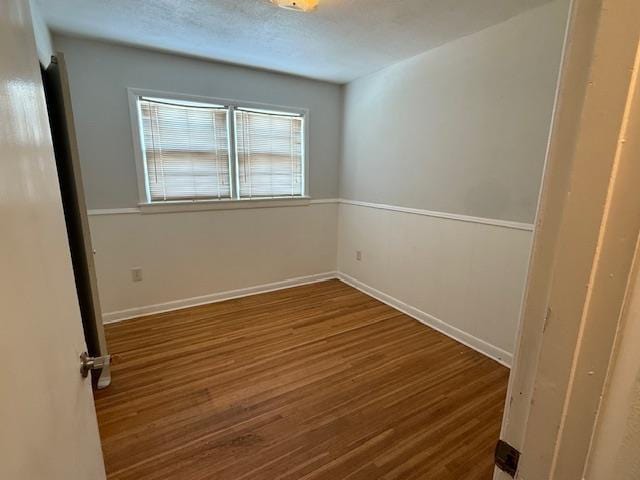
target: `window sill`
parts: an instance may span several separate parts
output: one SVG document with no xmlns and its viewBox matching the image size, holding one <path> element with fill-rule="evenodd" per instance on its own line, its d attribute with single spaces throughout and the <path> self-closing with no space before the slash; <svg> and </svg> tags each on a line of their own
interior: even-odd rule
<svg viewBox="0 0 640 480">
<path fill-rule="evenodd" d="M 290 207 L 295 206 L 308 206 L 311 202 L 311 198 L 307 196 L 301 197 L 280 197 L 253 199 L 234 199 L 212 200 L 188 201 L 174 201 L 141 203 L 138 205 L 141 213 L 163 213 L 197 211 L 218 210 L 252 209 L 259 208 Z"/>
</svg>

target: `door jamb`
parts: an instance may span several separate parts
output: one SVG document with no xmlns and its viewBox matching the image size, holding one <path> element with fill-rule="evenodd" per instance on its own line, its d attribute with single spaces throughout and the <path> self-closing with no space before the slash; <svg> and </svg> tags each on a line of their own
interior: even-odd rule
<svg viewBox="0 0 640 480">
<path fill-rule="evenodd" d="M 510 381 L 501 437 L 523 453 L 517 478 L 540 479 L 581 478 L 612 351 L 640 226 L 640 200 L 633 186 L 640 184 L 640 160 L 625 150 L 626 130 L 630 115 L 640 115 L 640 109 L 633 107 L 633 72 L 637 70 L 640 6 L 633 0 L 575 0 L 572 6 L 555 116 L 552 129 L 528 280 L 513 371 Z M 501 472 L 496 472 L 495 479 L 509 478 Z"/>
</svg>

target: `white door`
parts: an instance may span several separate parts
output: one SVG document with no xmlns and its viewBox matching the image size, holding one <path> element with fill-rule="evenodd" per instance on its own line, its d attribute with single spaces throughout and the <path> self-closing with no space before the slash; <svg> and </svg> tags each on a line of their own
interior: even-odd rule
<svg viewBox="0 0 640 480">
<path fill-rule="evenodd" d="M 105 476 L 90 381 L 81 378 L 79 356 L 85 349 L 52 147 L 30 13 L 27 0 L 1 0 L 0 5 L 0 411 L 0 478 L 9 480 L 102 480 Z"/>
</svg>

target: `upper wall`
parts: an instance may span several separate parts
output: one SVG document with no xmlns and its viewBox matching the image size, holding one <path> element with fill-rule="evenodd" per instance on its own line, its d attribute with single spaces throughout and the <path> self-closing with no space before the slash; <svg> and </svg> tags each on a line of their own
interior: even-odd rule
<svg viewBox="0 0 640 480">
<path fill-rule="evenodd" d="M 65 54 L 70 78 L 72 100 L 88 209 L 105 209 L 135 207 L 139 203 L 127 89 L 132 87 L 309 109 L 309 141 L 310 195 L 315 198 L 334 198 L 338 196 L 338 166 L 340 153 L 342 106 L 342 93 L 339 85 L 291 76 L 100 42 L 56 35 L 54 39 L 55 49 Z"/>
<path fill-rule="evenodd" d="M 568 0 L 557 0 L 497 25 L 400 63 L 349 84 L 345 93 L 343 151 L 340 175 L 340 196 L 348 199 L 518 222 L 530 222 L 534 220 L 551 119 L 568 8 Z"/>
</svg>

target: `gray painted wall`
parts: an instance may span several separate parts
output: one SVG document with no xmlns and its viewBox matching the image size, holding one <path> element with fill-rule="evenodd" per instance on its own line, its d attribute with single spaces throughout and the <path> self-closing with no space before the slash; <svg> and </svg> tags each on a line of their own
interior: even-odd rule
<svg viewBox="0 0 640 480">
<path fill-rule="evenodd" d="M 558 0 L 482 31 L 450 43 L 351 83 L 346 87 L 342 160 L 340 172 L 340 192 L 342 198 L 496 219 L 530 222 L 534 220 L 551 118 L 569 0 Z"/>
<path fill-rule="evenodd" d="M 55 50 L 64 52 L 68 66 L 71 86 L 71 92 L 88 209 L 101 209 L 135 207 L 138 202 L 136 172 L 126 87 L 134 87 L 303 108 L 310 109 L 310 195 L 315 198 L 334 198 L 338 196 L 338 167 L 340 154 L 342 107 L 342 93 L 339 85 L 291 76 L 156 52 L 95 41 L 56 35 L 54 39 Z"/>
</svg>

